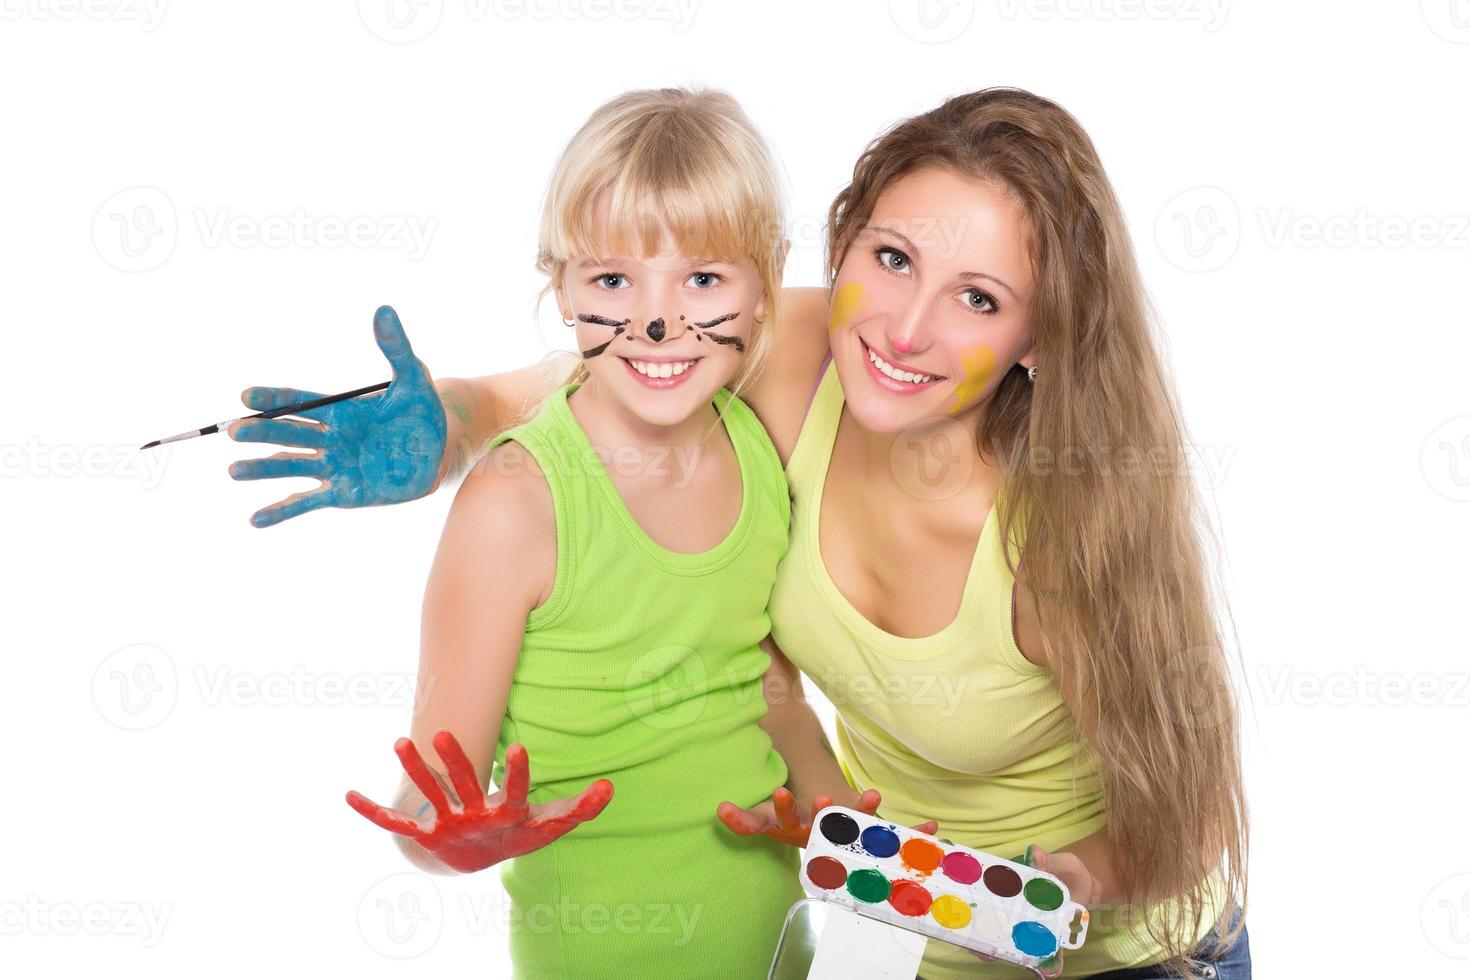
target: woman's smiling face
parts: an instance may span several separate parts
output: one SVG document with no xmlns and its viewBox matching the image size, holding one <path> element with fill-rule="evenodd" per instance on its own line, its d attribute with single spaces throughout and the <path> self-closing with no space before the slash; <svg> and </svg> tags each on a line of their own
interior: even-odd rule
<svg viewBox="0 0 1470 980">
<path fill-rule="evenodd" d="M 963 415 L 986 399 L 1013 365 L 1031 366 L 1029 307 L 1033 284 L 1025 214 L 1020 204 L 999 184 L 969 178 L 947 169 L 927 168 L 905 175 L 880 195 L 867 222 L 850 243 L 834 284 L 829 326 L 833 356 L 849 409 L 864 429 L 896 433 L 921 420 Z"/>
</svg>

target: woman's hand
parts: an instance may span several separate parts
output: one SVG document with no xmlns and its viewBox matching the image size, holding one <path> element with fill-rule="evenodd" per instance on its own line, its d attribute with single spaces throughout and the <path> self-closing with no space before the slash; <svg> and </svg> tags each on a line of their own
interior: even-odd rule
<svg viewBox="0 0 1470 980">
<path fill-rule="evenodd" d="M 438 482 L 446 444 L 447 424 L 441 398 L 424 363 L 416 358 L 394 309 L 383 305 L 375 314 L 374 331 L 378 346 L 392 367 L 393 379 L 387 390 L 301 412 L 311 422 L 285 418 L 236 421 L 224 431 L 237 442 L 266 443 L 315 451 L 311 454 L 282 452 L 267 458 L 236 461 L 228 471 L 236 481 L 305 476 L 323 481 L 322 487 L 295 494 L 253 513 L 251 523 L 257 527 L 267 527 L 322 507 L 354 508 L 403 502 L 428 495 Z M 291 388 L 251 387 L 242 394 L 244 405 L 258 412 L 324 396 Z"/>
<path fill-rule="evenodd" d="M 1099 880 L 1093 875 L 1084 861 L 1074 853 L 1066 852 L 1049 853 L 1034 845 L 1026 853 L 1026 863 L 1037 870 L 1052 874 L 1064 882 L 1073 901 L 1085 906 L 1102 904 L 1103 893 Z"/>
<path fill-rule="evenodd" d="M 772 799 L 749 809 L 743 809 L 726 800 L 717 807 L 717 816 L 731 831 L 744 836 L 764 835 L 799 848 L 806 848 L 811 831 L 811 823 L 813 816 L 834 802 L 830 794 L 817 794 L 809 806 L 799 807 L 793 795 L 784 787 L 779 787 L 773 791 Z M 881 799 L 879 792 L 869 789 L 847 806 L 874 816 Z M 933 834 L 937 831 L 937 823 L 929 821 L 915 827 L 922 833 Z"/>
<path fill-rule="evenodd" d="M 504 786 L 487 800 L 472 765 L 452 733 L 440 729 L 433 734 L 433 746 L 444 761 L 458 799 L 453 806 L 435 775 L 428 768 L 411 739 L 401 737 L 394 746 L 406 772 L 434 809 L 433 819 L 426 825 L 397 811 L 378 805 L 355 791 L 348 791 L 346 801 L 359 813 L 385 830 L 410 838 L 455 871 L 471 873 L 550 844 L 582 823 L 597 816 L 612 798 L 613 784 L 600 778 L 575 798 L 528 806 L 526 798 L 529 782 L 528 755 L 519 743 L 507 747 Z"/>
</svg>

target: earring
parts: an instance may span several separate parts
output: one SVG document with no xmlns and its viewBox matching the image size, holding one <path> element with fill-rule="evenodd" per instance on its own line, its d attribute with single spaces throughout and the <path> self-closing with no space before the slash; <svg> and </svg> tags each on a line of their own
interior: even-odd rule
<svg viewBox="0 0 1470 980">
<path fill-rule="evenodd" d="M 1027 368 L 1027 376 L 1029 381 L 1034 382 L 1037 374 L 1037 367 L 1033 365 Z"/>
<path fill-rule="evenodd" d="M 567 327 L 574 327 L 577 321 L 563 317 L 562 320 L 563 325 Z"/>
</svg>

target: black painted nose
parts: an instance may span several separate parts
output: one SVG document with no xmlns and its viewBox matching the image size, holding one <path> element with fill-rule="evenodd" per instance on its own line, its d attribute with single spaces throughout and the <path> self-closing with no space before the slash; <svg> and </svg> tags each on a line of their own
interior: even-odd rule
<svg viewBox="0 0 1470 980">
<path fill-rule="evenodd" d="M 665 324 L 662 318 L 658 318 L 648 324 L 646 331 L 648 338 L 656 343 L 660 342 L 664 339 L 665 333 Z"/>
</svg>

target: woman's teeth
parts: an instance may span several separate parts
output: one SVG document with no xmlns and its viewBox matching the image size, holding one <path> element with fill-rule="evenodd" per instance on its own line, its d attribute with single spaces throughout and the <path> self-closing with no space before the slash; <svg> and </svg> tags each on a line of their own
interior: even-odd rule
<svg viewBox="0 0 1470 980">
<path fill-rule="evenodd" d="M 629 363 L 641 374 L 655 378 L 667 378 L 683 374 L 690 367 L 694 364 L 694 360 L 674 362 L 648 362 L 629 358 Z"/>
<path fill-rule="evenodd" d="M 909 383 L 915 383 L 919 384 L 928 383 L 935 380 L 936 376 L 916 373 L 896 368 L 889 364 L 877 355 L 872 349 L 868 347 L 868 354 L 871 361 L 880 372 L 893 379 Z"/>
</svg>

